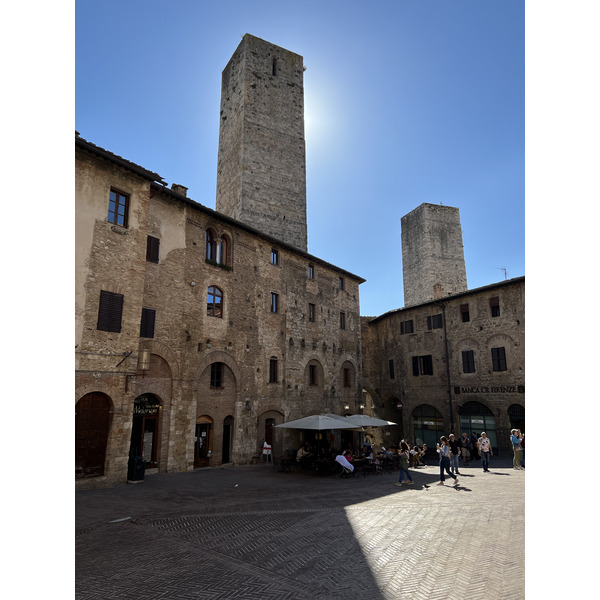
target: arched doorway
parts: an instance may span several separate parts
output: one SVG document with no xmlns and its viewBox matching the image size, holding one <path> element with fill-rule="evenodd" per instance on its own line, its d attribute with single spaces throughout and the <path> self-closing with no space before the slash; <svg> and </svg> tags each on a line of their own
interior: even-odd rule
<svg viewBox="0 0 600 600">
<path fill-rule="evenodd" d="M 231 447 L 233 424 L 234 420 L 232 416 L 228 416 L 224 419 L 223 426 L 222 455 L 222 464 L 226 464 L 231 462 Z"/>
<path fill-rule="evenodd" d="M 160 416 L 160 402 L 158 398 L 152 394 L 143 394 L 136 399 L 134 403 L 132 431 L 130 445 L 130 456 L 141 456 L 144 460 L 147 468 L 154 468 L 158 466 L 158 451 Z"/>
<path fill-rule="evenodd" d="M 195 438 L 194 461 L 194 468 L 200 468 L 209 466 L 210 459 L 212 455 L 212 441 L 213 419 L 206 415 L 202 415 L 196 419 Z"/>
<path fill-rule="evenodd" d="M 525 431 L 525 409 L 523 406 L 516 404 L 512 404 L 508 409 L 508 413 L 510 424 L 511 429 L 519 429 L 523 434 Z"/>
<path fill-rule="evenodd" d="M 102 393 L 93 392 L 84 396 L 76 403 L 75 422 L 75 461 L 76 477 L 88 477 L 104 475 L 104 468 L 110 425 L 111 403 L 109 397 Z"/>
<path fill-rule="evenodd" d="M 444 435 L 444 421 L 442 415 L 434 406 L 424 404 L 416 407 L 412 412 L 414 437 L 415 445 L 422 446 L 425 442 L 430 450 L 435 448 L 441 436 Z"/>
<path fill-rule="evenodd" d="M 497 442 L 496 427 L 495 419 L 491 410 L 480 402 L 475 401 L 471 401 L 466 403 L 459 408 L 460 422 L 460 432 L 454 432 L 458 435 L 466 433 L 471 437 L 474 433 L 478 438 L 484 430 L 487 436 L 490 440 L 491 444 L 494 449 L 498 448 Z"/>
</svg>

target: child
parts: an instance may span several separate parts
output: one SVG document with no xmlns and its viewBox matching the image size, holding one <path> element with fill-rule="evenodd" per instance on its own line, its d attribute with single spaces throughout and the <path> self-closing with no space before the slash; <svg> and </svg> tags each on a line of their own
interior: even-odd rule
<svg viewBox="0 0 600 600">
<path fill-rule="evenodd" d="M 440 456 L 440 482 L 436 485 L 445 485 L 445 480 L 444 469 L 454 480 L 454 486 L 458 485 L 458 478 L 455 474 L 450 471 L 450 447 L 448 446 L 447 439 L 444 435 L 440 439 L 443 445 L 437 444 L 437 451 Z"/>
</svg>

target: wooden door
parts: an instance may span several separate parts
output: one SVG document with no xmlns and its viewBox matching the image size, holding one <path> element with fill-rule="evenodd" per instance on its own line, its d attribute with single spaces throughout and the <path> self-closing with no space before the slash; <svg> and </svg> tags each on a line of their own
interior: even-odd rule
<svg viewBox="0 0 600 600">
<path fill-rule="evenodd" d="M 90 393 L 79 400 L 76 405 L 75 424 L 75 464 L 77 477 L 87 477 L 104 475 L 104 469 L 110 422 L 111 403 L 108 397 L 101 393 Z"/>
</svg>

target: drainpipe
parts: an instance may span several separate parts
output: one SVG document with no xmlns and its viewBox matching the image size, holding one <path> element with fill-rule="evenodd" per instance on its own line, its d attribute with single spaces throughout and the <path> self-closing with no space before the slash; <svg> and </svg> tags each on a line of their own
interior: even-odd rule
<svg viewBox="0 0 600 600">
<path fill-rule="evenodd" d="M 437 302 L 434 304 L 439 304 L 442 308 L 443 318 L 444 340 L 445 350 L 446 366 L 447 388 L 450 414 L 451 432 L 457 435 L 454 431 L 454 418 L 452 400 L 450 372 L 450 364 L 449 351 L 446 321 L 445 304 L 442 302 Z"/>
</svg>

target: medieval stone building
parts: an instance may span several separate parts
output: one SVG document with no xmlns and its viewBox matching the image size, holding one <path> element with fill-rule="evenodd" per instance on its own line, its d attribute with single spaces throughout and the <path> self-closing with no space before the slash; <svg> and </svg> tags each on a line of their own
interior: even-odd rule
<svg viewBox="0 0 600 600">
<path fill-rule="evenodd" d="M 141 453 L 149 471 L 179 471 L 204 466 L 249 462 L 267 439 L 278 453 L 287 433 L 273 437 L 273 425 L 316 412 L 357 412 L 361 391 L 359 285 L 365 280 L 307 253 L 303 126 L 289 120 L 285 108 L 293 88 L 294 104 L 302 102 L 302 57 L 246 35 L 223 75 L 224 106 L 236 90 L 243 95 L 235 106 L 223 109 L 219 163 L 219 205 L 224 212 L 217 212 L 187 198 L 187 189 L 177 184 L 168 189 L 159 175 L 76 136 L 76 473 L 82 478 L 96 474 L 97 483 L 125 481 L 130 453 Z M 252 91 L 255 78 L 267 89 L 269 108 L 262 107 L 263 97 L 243 94 Z M 244 131 L 253 114 L 261 134 Z M 275 148 L 282 165 L 272 169 L 264 161 L 272 161 Z M 303 120 L 301 103 L 295 108 L 296 120 Z M 246 114 L 235 126 L 236 111 Z M 286 168 L 296 160 L 299 168 Z M 251 54 L 251 72 L 246 69 Z"/>
<path fill-rule="evenodd" d="M 467 291 L 458 209 L 424 204 L 402 220 L 406 307 L 371 319 L 360 317 L 359 286 L 365 279 L 307 253 L 307 236 L 302 57 L 246 34 L 223 72 L 218 164 L 216 212 L 189 198 L 185 186 L 165 183 L 160 175 L 76 136 L 76 373 L 75 386 L 76 474 L 78 487 L 126 482 L 130 456 L 142 455 L 147 473 L 251 462 L 267 440 L 275 456 L 298 442 L 300 433 L 273 429 L 274 425 L 314 413 L 348 414 L 362 411 L 400 423 L 380 433 L 393 444 L 403 438 L 427 441 L 458 426 L 482 430 L 476 418 L 483 412 L 483 426 L 501 436 L 521 413 L 524 384 L 524 278 Z M 340 448 L 341 433 L 328 440 Z"/>
<path fill-rule="evenodd" d="M 405 307 L 374 318 L 363 318 L 363 386 L 369 394 L 367 404 L 388 420 L 398 423 L 399 428 L 391 427 L 384 432 L 388 445 L 395 445 L 402 437 L 421 445 L 426 442 L 431 449 L 442 435 L 454 432 L 457 437 L 464 432 L 470 436 L 486 431 L 495 449 L 510 450 L 509 433 L 512 427 L 524 428 L 525 355 L 524 338 L 524 297 L 525 279 L 521 277 L 468 291 L 459 213 L 458 208 L 428 204 L 423 204 L 402 218 L 402 240 Z"/>
</svg>

